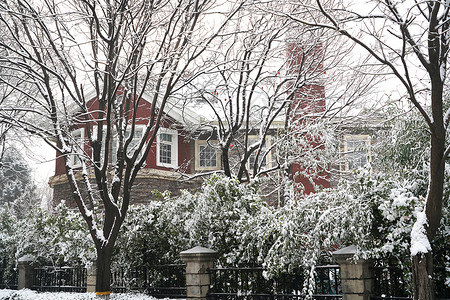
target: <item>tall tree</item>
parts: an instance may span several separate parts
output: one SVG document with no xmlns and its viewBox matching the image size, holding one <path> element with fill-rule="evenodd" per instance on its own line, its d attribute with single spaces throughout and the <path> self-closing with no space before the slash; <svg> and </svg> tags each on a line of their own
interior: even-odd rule
<svg viewBox="0 0 450 300">
<path fill-rule="evenodd" d="M 29 100 L 26 106 L 15 100 L 0 108 L 0 118 L 3 123 L 14 126 L 40 137 L 57 150 L 64 159 L 66 175 L 72 191 L 73 199 L 87 224 L 97 252 L 97 275 L 96 290 L 98 295 L 110 295 L 111 255 L 121 226 L 126 216 L 131 198 L 131 191 L 136 178 L 154 141 L 172 95 L 199 75 L 207 61 L 203 59 L 203 55 L 242 6 L 241 1 L 224 3 L 211 0 L 160 0 L 152 1 L 120 0 L 116 1 L 102 0 L 61 1 L 57 0 L 31 1 L 1 0 L 0 5 L 0 22 L 3 34 L 0 43 L 0 61 L 11 76 L 2 75 L 2 82 L 13 88 L 16 93 Z M 144 93 L 151 101 L 151 109 L 143 116 L 138 113 Z M 147 124 L 141 134 L 136 131 L 136 123 L 139 119 Z M 24 112 L 24 117 L 15 118 L 9 112 Z M 24 81 L 18 84 L 12 83 L 15 78 L 20 78 Z M 83 134 L 76 134 L 76 129 L 81 129 Z M 76 169 L 74 162 L 82 167 Z M 208 20 L 215 24 L 210 26 Z"/>
<path fill-rule="evenodd" d="M 240 22 L 229 27 L 234 34 L 221 37 L 218 50 L 207 58 L 213 62 L 207 72 L 190 86 L 188 100 L 197 110 L 204 109 L 206 120 L 191 129 L 195 133 L 201 132 L 207 140 L 209 147 L 221 154 L 221 170 L 226 176 L 236 178 L 241 182 L 247 182 L 255 178 L 262 177 L 272 179 L 271 191 L 276 192 L 272 187 L 281 187 L 280 178 L 303 177 L 312 182 L 327 176 L 325 170 L 329 170 L 330 148 L 324 148 L 325 140 L 330 141 L 331 131 L 337 131 L 340 120 L 336 117 L 345 114 L 344 110 L 355 105 L 355 99 L 365 91 L 355 93 L 354 86 L 355 81 L 350 81 L 344 88 L 336 89 L 333 80 L 349 70 L 342 68 L 352 46 L 342 45 L 342 40 L 333 33 L 300 24 L 279 16 L 269 14 L 251 5 L 240 11 Z M 214 165 L 213 171 L 208 170 L 195 176 L 216 172 L 218 166 Z M 264 4 L 266 10 L 271 6 L 270 2 Z M 212 151 L 202 145 L 202 149 Z M 302 168 L 291 168 L 296 165 Z"/>
<path fill-rule="evenodd" d="M 339 33 L 352 41 L 371 56 L 373 64 L 381 65 L 388 72 L 396 78 L 398 83 L 404 90 L 407 98 L 422 116 L 428 126 L 430 143 L 430 177 L 424 212 L 419 215 L 412 231 L 411 253 L 413 265 L 414 299 L 434 299 L 432 242 L 441 221 L 445 162 L 450 152 L 446 137 L 450 122 L 450 110 L 444 109 L 443 97 L 448 75 L 447 67 L 449 47 L 450 6 L 448 1 L 393 1 L 389 0 L 375 1 L 366 1 L 365 5 L 350 4 L 346 1 L 326 1 L 316 0 L 293 3 L 289 11 L 282 12 L 281 14 L 300 23 L 329 29 Z M 323 16 L 319 22 L 313 18 L 318 12 Z"/>
<path fill-rule="evenodd" d="M 36 188 L 31 178 L 31 171 L 25 160 L 17 149 L 12 147 L 8 147 L 4 151 L 2 158 L 0 160 L 0 205 L 9 207 L 14 214 L 19 217 L 24 217 L 30 209 L 34 209 L 39 205 L 36 193 Z"/>
</svg>

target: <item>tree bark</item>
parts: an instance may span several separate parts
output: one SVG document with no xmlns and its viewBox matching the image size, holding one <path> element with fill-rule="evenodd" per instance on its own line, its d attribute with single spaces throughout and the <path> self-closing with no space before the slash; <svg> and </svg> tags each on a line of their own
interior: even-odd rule
<svg viewBox="0 0 450 300">
<path fill-rule="evenodd" d="M 433 258 L 431 250 L 430 252 L 423 254 L 424 253 L 419 253 L 413 257 L 413 268 L 412 273 L 413 285 L 414 291 L 413 289 L 414 300 L 429 300 L 435 298 L 434 286 L 434 282 L 432 277 L 433 271 Z"/>
<path fill-rule="evenodd" d="M 112 247 L 102 247 L 99 249 L 97 249 L 97 259 L 96 264 L 97 268 L 96 283 L 96 291 L 97 297 L 104 299 L 108 299 L 111 291 L 111 267 Z"/>
</svg>

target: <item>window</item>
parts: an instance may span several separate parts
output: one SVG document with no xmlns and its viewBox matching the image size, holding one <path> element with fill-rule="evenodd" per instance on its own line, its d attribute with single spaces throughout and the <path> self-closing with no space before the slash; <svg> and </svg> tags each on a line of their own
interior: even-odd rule
<svg viewBox="0 0 450 300">
<path fill-rule="evenodd" d="M 178 135 L 177 131 L 165 128 L 160 128 L 157 137 L 157 166 L 170 167 L 174 168 L 178 166 L 178 150 L 177 152 L 178 144 Z"/>
<path fill-rule="evenodd" d="M 199 148 L 199 166 L 202 167 L 216 167 L 217 165 L 217 154 L 215 149 L 209 145 L 200 145 Z"/>
<path fill-rule="evenodd" d="M 210 170 L 218 170 L 220 167 L 220 157 L 217 146 L 217 141 L 196 140 L 195 143 L 195 169 L 203 171 Z"/>
<path fill-rule="evenodd" d="M 72 167 L 77 168 L 82 166 L 80 157 L 84 152 L 84 130 L 82 127 L 81 129 L 77 129 L 73 131 L 72 132 L 72 153 L 70 156 L 70 160 Z"/>
<path fill-rule="evenodd" d="M 271 152 L 267 153 L 267 155 L 265 155 L 265 154 L 267 147 L 270 147 L 270 136 L 266 136 L 265 142 L 261 149 L 256 149 L 250 156 L 248 160 L 248 168 L 250 173 L 254 172 L 253 171 L 253 168 L 257 157 L 258 151 L 259 150 L 260 152 L 258 156 L 258 165 L 262 168 L 260 169 L 265 169 L 270 166 L 271 156 Z M 259 140 L 256 136 L 251 136 L 248 140 L 248 146 L 250 146 L 260 141 Z M 268 164 L 269 161 L 269 166 Z"/>
<path fill-rule="evenodd" d="M 138 146 L 144 134 L 145 126 L 141 125 L 135 125 L 135 128 L 133 137 L 129 145 L 128 144 L 127 155 L 131 157 Z M 118 137 L 116 133 L 114 135 L 114 139 L 112 145 L 112 153 L 113 163 L 115 163 L 117 159 L 118 141 Z M 125 133 L 124 142 L 130 137 L 131 129 L 132 128 L 128 127 Z M 137 159 L 138 160 L 142 157 L 142 153 L 139 153 L 139 155 Z"/>
<path fill-rule="evenodd" d="M 364 167 L 369 163 L 371 159 L 370 154 L 370 136 L 366 135 L 346 135 L 344 138 L 344 155 L 345 163 L 344 170 L 353 170 Z"/>
<path fill-rule="evenodd" d="M 128 147 L 127 155 L 131 155 L 138 145 L 144 133 L 145 127 L 144 125 L 135 125 L 134 135 L 131 142 Z M 118 133 L 114 130 L 112 143 L 111 150 L 112 161 L 113 165 L 117 160 L 118 140 Z M 105 142 L 104 138 L 106 134 L 107 127 L 104 125 L 103 129 L 102 150 L 100 154 L 101 156 L 101 160 L 103 160 L 105 148 Z M 125 133 L 125 140 L 129 138 L 131 130 L 129 126 Z M 93 136 L 95 140 L 97 137 L 97 126 L 93 126 Z M 137 159 L 139 160 L 143 154 L 141 152 Z"/>
</svg>

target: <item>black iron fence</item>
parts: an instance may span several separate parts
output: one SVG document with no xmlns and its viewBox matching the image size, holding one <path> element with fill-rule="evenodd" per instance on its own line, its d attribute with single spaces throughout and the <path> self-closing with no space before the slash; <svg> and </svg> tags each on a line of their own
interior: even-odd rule
<svg viewBox="0 0 450 300">
<path fill-rule="evenodd" d="M 0 289 L 4 289 L 6 288 L 15 290 L 18 286 L 18 274 L 17 269 L 9 267 L 6 259 L 2 259 L 4 260 L 0 260 Z"/>
<path fill-rule="evenodd" d="M 266 269 L 259 267 L 252 267 L 250 268 L 214 268 L 210 269 L 211 279 L 211 287 L 209 297 L 214 299 L 302 299 L 306 296 L 302 293 L 303 288 L 304 278 L 303 272 L 300 270 L 291 274 L 283 274 L 267 280 L 263 275 Z M 316 267 L 316 289 L 313 298 L 318 300 L 325 299 L 333 300 L 342 299 L 339 275 L 339 266 L 332 265 Z"/>
<path fill-rule="evenodd" d="M 171 264 L 167 265 L 147 266 L 140 266 L 132 269 L 116 268 L 112 273 L 112 279 L 111 283 L 113 292 L 137 291 L 144 292 L 152 296 L 160 298 L 186 298 L 185 268 L 185 264 Z"/>
<path fill-rule="evenodd" d="M 412 299 L 412 281 L 410 277 L 411 275 L 409 270 L 403 270 L 398 267 L 386 266 L 382 267 L 378 266 L 372 268 L 374 275 L 374 295 L 376 296 L 370 297 L 374 300 L 388 299 L 391 300 L 408 300 Z M 436 299 L 445 300 L 450 300 L 450 288 L 446 285 L 446 281 L 450 276 L 450 269 L 444 267 L 436 266 L 435 265 L 434 270 Z"/>
<path fill-rule="evenodd" d="M 401 299 L 405 298 L 410 298 L 410 294 L 408 285 L 411 283 L 411 279 L 405 278 L 405 272 L 401 269 L 397 267 L 371 267 L 374 275 L 374 293 L 375 297 L 371 297 L 374 299 L 385 297 L 397 297 Z"/>
<path fill-rule="evenodd" d="M 87 273 L 84 267 L 42 267 L 34 269 L 33 289 L 38 291 L 59 292 L 63 291 L 66 292 L 86 292 L 87 282 Z"/>
</svg>

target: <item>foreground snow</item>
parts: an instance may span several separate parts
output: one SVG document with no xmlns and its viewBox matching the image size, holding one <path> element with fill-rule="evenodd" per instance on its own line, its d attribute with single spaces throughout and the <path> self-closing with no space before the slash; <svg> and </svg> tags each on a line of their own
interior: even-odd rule
<svg viewBox="0 0 450 300">
<path fill-rule="evenodd" d="M 53 293 L 47 292 L 43 293 L 32 291 L 27 289 L 18 291 L 5 289 L 6 290 L 0 290 L 0 300 L 61 300 L 91 300 L 96 299 L 95 293 L 71 293 L 63 292 Z M 152 300 L 156 298 L 143 294 L 127 293 L 123 293 L 119 294 L 112 294 L 110 298 L 112 300 Z"/>
</svg>

